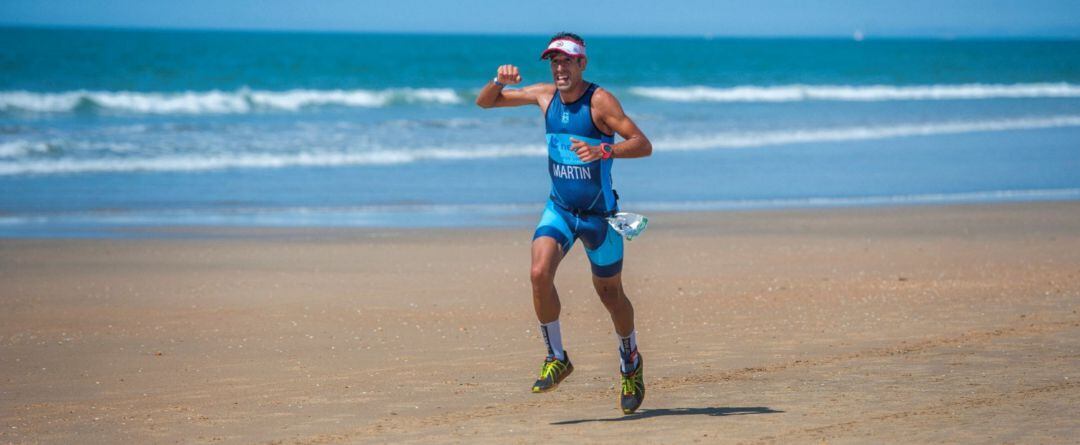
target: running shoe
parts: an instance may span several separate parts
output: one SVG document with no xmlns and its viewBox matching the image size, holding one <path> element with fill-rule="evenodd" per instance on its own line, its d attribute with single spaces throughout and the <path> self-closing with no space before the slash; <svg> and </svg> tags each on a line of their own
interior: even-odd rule
<svg viewBox="0 0 1080 445">
<path fill-rule="evenodd" d="M 620 402 L 621 408 L 624 414 L 633 414 L 640 406 L 644 400 L 645 392 L 645 387 L 643 377 L 643 359 L 639 354 L 637 358 L 638 363 L 636 369 L 630 372 L 621 372 L 621 395 Z"/>
<path fill-rule="evenodd" d="M 546 358 L 541 368 L 539 376 L 532 388 L 532 393 L 541 393 L 555 389 L 561 381 L 567 377 L 573 370 L 573 366 L 569 359 L 568 354 L 564 351 L 565 360 L 560 360 L 550 355 Z"/>
</svg>

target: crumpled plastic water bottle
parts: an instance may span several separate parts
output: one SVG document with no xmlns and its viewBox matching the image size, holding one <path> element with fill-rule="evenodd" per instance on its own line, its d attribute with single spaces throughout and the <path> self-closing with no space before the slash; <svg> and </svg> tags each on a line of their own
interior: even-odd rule
<svg viewBox="0 0 1080 445">
<path fill-rule="evenodd" d="M 648 224 L 648 218 L 642 215 L 628 212 L 620 212 L 610 217 L 606 218 L 608 223 L 613 229 L 624 237 L 628 242 L 640 235 L 646 228 Z"/>
</svg>

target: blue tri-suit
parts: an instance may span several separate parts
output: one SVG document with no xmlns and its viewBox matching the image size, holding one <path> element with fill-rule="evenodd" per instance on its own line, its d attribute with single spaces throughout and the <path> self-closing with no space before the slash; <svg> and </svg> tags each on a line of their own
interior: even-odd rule
<svg viewBox="0 0 1080 445">
<path fill-rule="evenodd" d="M 554 238 L 566 254 L 578 237 L 582 240 L 594 274 L 599 277 L 611 277 L 621 272 L 623 255 L 623 239 L 605 220 L 617 211 L 617 196 L 612 187 L 611 172 L 613 159 L 599 159 L 588 163 L 581 161 L 575 152 L 571 150 L 570 137 L 594 145 L 614 142 L 614 136 L 602 133 L 593 122 L 591 112 L 591 99 L 597 88 L 597 84 L 590 84 L 584 94 L 571 104 L 563 103 L 557 89 L 548 107 L 545 118 L 549 171 L 552 183 L 549 200 L 534 233 L 533 239 L 543 236 Z"/>
</svg>

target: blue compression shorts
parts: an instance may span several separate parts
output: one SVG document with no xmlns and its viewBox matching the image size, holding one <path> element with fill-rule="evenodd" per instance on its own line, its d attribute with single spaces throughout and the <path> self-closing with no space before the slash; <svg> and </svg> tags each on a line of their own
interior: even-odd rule
<svg viewBox="0 0 1080 445">
<path fill-rule="evenodd" d="M 555 239 L 562 249 L 563 256 L 568 253 L 577 238 L 581 238 L 591 265 L 592 273 L 598 277 L 605 278 L 613 276 L 621 272 L 623 256 L 623 239 L 608 223 L 603 215 L 595 214 L 575 214 L 549 200 L 533 235 L 533 240 L 545 236 Z"/>
</svg>

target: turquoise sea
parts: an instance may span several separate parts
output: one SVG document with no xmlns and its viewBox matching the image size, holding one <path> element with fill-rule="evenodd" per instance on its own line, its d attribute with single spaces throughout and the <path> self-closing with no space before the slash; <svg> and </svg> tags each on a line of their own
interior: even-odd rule
<svg viewBox="0 0 1080 445">
<path fill-rule="evenodd" d="M 0 27 L 0 236 L 106 236 L 128 227 L 227 225 L 250 226 L 532 226 L 548 193 L 542 121 L 537 108 L 482 110 L 472 104 L 476 94 L 501 63 L 520 65 L 526 83 L 550 81 L 546 63 L 537 59 L 547 36 L 497 36 L 39 29 Z M 1080 199 L 1080 41 L 952 40 L 741 39 L 586 37 L 590 56 L 586 77 L 613 92 L 655 145 L 652 158 L 616 161 L 613 178 L 624 210 L 642 212 Z"/>
</svg>

